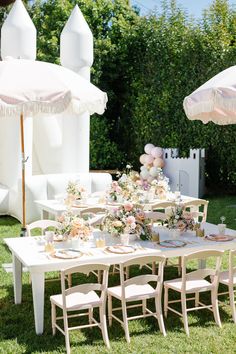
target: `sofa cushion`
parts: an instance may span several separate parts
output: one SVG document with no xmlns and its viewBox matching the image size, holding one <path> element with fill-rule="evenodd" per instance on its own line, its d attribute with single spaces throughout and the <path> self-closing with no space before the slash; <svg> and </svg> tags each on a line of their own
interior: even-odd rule
<svg viewBox="0 0 236 354">
<path fill-rule="evenodd" d="M 112 182 L 112 176 L 108 173 L 90 173 L 92 179 L 91 190 L 92 193 L 95 192 L 103 191 L 108 190 Z"/>
<path fill-rule="evenodd" d="M 9 205 L 9 188 L 1 184 L 0 185 L 0 214 L 4 214 L 3 215 L 8 213 Z"/>
<path fill-rule="evenodd" d="M 40 212 L 38 207 L 34 201 L 37 200 L 42 200 L 47 199 L 47 180 L 45 175 L 36 175 L 34 176 L 26 177 L 26 182 L 25 186 L 26 194 L 26 223 L 28 223 L 40 219 Z M 10 189 L 10 194 L 9 211 L 11 215 L 15 217 L 22 222 L 22 182 L 21 178 L 20 178 L 16 187 Z"/>
</svg>

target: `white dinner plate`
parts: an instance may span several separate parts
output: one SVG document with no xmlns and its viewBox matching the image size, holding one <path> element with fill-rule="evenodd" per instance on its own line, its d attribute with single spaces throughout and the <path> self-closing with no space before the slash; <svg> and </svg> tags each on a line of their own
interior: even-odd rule
<svg viewBox="0 0 236 354">
<path fill-rule="evenodd" d="M 108 251 L 112 253 L 121 254 L 133 253 L 135 251 L 134 247 L 127 245 L 128 246 L 124 245 L 116 245 L 114 246 L 110 246 L 106 247 L 106 251 Z"/>
<path fill-rule="evenodd" d="M 58 250 L 53 254 L 53 258 L 54 257 L 62 259 L 69 259 L 78 258 L 82 256 L 83 255 L 80 251 L 66 250 Z"/>
</svg>

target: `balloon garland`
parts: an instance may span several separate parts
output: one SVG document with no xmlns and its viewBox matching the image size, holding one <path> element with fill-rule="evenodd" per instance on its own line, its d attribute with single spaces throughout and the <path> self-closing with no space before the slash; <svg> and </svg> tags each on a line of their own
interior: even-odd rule
<svg viewBox="0 0 236 354">
<path fill-rule="evenodd" d="M 163 158 L 163 150 L 161 147 L 157 147 L 150 143 L 149 143 L 145 145 L 144 149 L 145 153 L 140 156 L 139 160 L 142 165 L 140 169 L 141 170 L 140 175 L 140 177 L 144 180 L 148 181 L 150 184 L 154 179 L 158 179 L 158 177 L 161 171 L 165 164 Z"/>
</svg>

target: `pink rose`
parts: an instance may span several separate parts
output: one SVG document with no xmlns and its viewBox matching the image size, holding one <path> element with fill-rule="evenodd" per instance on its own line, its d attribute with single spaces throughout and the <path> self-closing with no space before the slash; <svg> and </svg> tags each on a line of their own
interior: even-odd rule
<svg viewBox="0 0 236 354">
<path fill-rule="evenodd" d="M 118 186 L 118 182 L 117 181 L 113 181 L 112 184 L 113 189 L 114 188 Z"/>
<path fill-rule="evenodd" d="M 133 208 L 133 204 L 129 202 L 128 202 L 124 204 L 124 208 L 126 212 L 127 210 L 128 212 L 132 210 Z"/>
<path fill-rule="evenodd" d="M 127 224 L 131 224 L 130 225 L 134 223 L 135 223 L 135 217 L 133 216 L 129 216 L 127 219 Z"/>
<path fill-rule="evenodd" d="M 121 193 L 122 189 L 121 187 L 117 186 L 115 189 L 115 190 L 119 195 Z"/>
</svg>

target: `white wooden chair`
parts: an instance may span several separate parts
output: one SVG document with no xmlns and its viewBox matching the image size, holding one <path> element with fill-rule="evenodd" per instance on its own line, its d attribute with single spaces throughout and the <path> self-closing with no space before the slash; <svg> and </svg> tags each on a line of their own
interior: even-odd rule
<svg viewBox="0 0 236 354">
<path fill-rule="evenodd" d="M 101 329 L 104 342 L 109 349 L 110 347 L 106 322 L 106 295 L 108 280 L 108 275 L 109 265 L 103 264 L 94 264 L 89 264 L 71 267 L 61 271 L 61 285 L 62 293 L 58 295 L 54 295 L 50 297 L 51 305 L 51 314 L 53 335 L 55 335 L 57 329 L 65 335 L 66 348 L 67 354 L 70 354 L 70 348 L 69 331 L 84 328 L 97 326 Z M 103 279 L 101 284 L 97 283 L 89 283 L 77 285 L 66 289 L 65 283 L 66 277 L 75 273 L 79 273 L 88 274 L 93 271 L 103 271 Z M 82 316 L 88 316 L 88 324 L 69 327 L 69 319 Z M 99 323 L 93 316 L 93 309 L 98 307 L 100 320 Z M 63 316 L 57 317 L 56 312 L 57 307 L 63 311 Z M 56 321 L 60 319 L 63 319 L 63 329 Z"/>
<path fill-rule="evenodd" d="M 184 326 L 186 334 L 189 335 L 189 329 L 188 325 L 187 312 L 207 308 L 213 312 L 216 323 L 221 327 L 221 322 L 219 314 L 217 294 L 218 289 L 221 260 L 224 251 L 208 250 L 194 252 L 182 257 L 182 277 L 164 282 L 164 313 L 166 318 L 169 310 L 177 314 L 183 318 Z M 216 257 L 216 264 L 215 269 L 199 269 L 186 274 L 186 268 L 188 261 L 199 259 L 205 259 L 211 257 Z M 206 305 L 199 301 L 199 294 L 206 291 L 211 291 L 211 305 Z M 181 300 L 176 300 L 168 301 L 168 292 L 169 288 L 181 294 Z M 182 312 L 181 313 L 169 306 L 170 303 L 181 302 Z M 195 307 L 187 308 L 187 301 L 195 299 Z M 195 297 L 187 298 L 185 295 L 195 293 Z M 211 281 L 204 279 L 209 276 L 211 276 Z"/>
<path fill-rule="evenodd" d="M 26 226 L 27 236 L 31 237 L 32 236 L 31 231 L 35 229 L 40 229 L 41 231 L 41 235 L 44 235 L 46 230 L 49 228 L 51 228 L 55 229 L 59 227 L 60 225 L 61 224 L 57 221 L 53 220 L 49 220 L 43 219 L 45 220 L 38 220 L 27 225 Z"/>
<path fill-rule="evenodd" d="M 231 250 L 229 253 L 229 270 L 220 273 L 219 279 L 219 283 L 221 283 L 227 286 L 228 287 L 228 291 L 226 292 L 218 293 L 218 296 L 228 294 L 229 296 L 231 310 L 234 323 L 236 323 L 236 311 L 234 295 L 236 290 L 234 288 L 236 285 L 236 268 L 234 265 L 234 260 L 236 260 L 236 250 Z"/>
<path fill-rule="evenodd" d="M 87 216 L 89 224 L 94 227 L 99 226 L 101 223 L 102 225 L 103 220 L 106 215 L 108 210 L 104 207 L 87 207 L 89 208 L 85 208 L 80 211 L 80 215 L 82 218 L 86 218 Z"/>
<path fill-rule="evenodd" d="M 60 224 L 58 221 L 46 219 L 41 219 L 26 225 L 26 235 L 29 237 L 33 237 L 32 235 L 32 231 L 38 229 L 40 230 L 40 235 L 44 235 L 47 230 L 52 228 L 53 230 L 57 229 L 60 225 Z M 60 279 L 59 274 L 55 277 L 46 279 L 47 282 L 51 281 L 55 281 Z M 72 278 L 71 280 L 71 277 L 67 279 L 69 284 L 71 284 Z"/>
<path fill-rule="evenodd" d="M 154 204 L 151 204 L 150 210 L 153 211 L 157 211 L 164 210 L 165 213 L 167 209 L 173 207 L 175 208 L 176 207 L 176 203 L 169 201 L 164 201 L 162 202 L 158 202 Z"/>
<path fill-rule="evenodd" d="M 41 230 L 41 234 L 42 236 L 49 227 L 56 228 L 60 225 L 59 224 L 57 221 L 51 220 L 39 220 L 27 225 L 26 226 L 26 236 L 32 236 L 31 233 L 32 230 L 37 228 Z M 2 265 L 3 269 L 8 273 L 12 273 L 13 271 L 12 263 L 5 263 L 3 264 Z M 23 271 L 26 272 L 29 270 L 25 267 L 23 267 Z"/>
<path fill-rule="evenodd" d="M 155 222 L 162 221 L 166 220 L 167 218 L 167 214 L 163 211 L 164 212 L 158 211 L 144 211 L 145 217 L 149 219 L 150 219 L 152 224 L 155 224 Z"/>
<path fill-rule="evenodd" d="M 109 324 L 111 327 L 113 318 L 123 325 L 127 342 L 130 343 L 130 338 L 128 326 L 128 321 L 134 319 L 151 316 L 154 316 L 158 321 L 160 329 L 164 336 L 166 335 L 162 312 L 161 299 L 163 280 L 163 272 L 165 257 L 161 256 L 147 256 L 143 257 L 136 257 L 120 264 L 120 285 L 118 286 L 108 288 L 108 314 Z M 132 265 L 137 265 L 142 266 L 151 262 L 155 262 L 159 263 L 158 271 L 158 275 L 149 274 L 132 277 L 126 280 L 124 278 L 124 269 Z M 127 309 L 141 307 L 142 307 L 142 314 L 129 317 L 128 318 Z M 152 298 L 155 299 L 156 310 L 154 313 L 147 308 L 147 300 Z M 121 301 L 121 307 L 116 308 L 112 308 L 112 297 L 113 297 Z M 117 317 L 113 312 L 122 310 L 122 320 Z M 143 303 L 127 306 L 126 303 L 132 301 L 140 301 Z M 148 282 L 156 282 L 156 287 L 151 286 Z"/>
<path fill-rule="evenodd" d="M 206 222 L 207 216 L 208 207 L 209 201 L 202 199 L 196 199 L 192 201 L 186 201 L 181 203 L 186 211 L 190 211 L 193 215 L 195 221 L 198 222 Z M 200 210 L 203 209 L 202 211 Z"/>
</svg>

